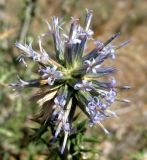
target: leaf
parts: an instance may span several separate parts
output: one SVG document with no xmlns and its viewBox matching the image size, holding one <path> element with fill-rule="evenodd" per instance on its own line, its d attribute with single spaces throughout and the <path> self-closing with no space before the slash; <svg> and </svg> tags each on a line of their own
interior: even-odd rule
<svg viewBox="0 0 147 160">
<path fill-rule="evenodd" d="M 81 152 L 89 152 L 94 153 L 98 153 L 98 150 L 91 148 L 93 149 L 88 149 L 84 148 L 86 149 L 80 149 Z"/>
<path fill-rule="evenodd" d="M 57 91 L 58 90 L 54 91 L 50 93 L 49 93 L 46 95 L 41 99 L 36 102 L 41 106 L 47 101 L 52 100 L 50 99 L 54 98 L 55 94 L 56 96 Z"/>
<path fill-rule="evenodd" d="M 83 137 L 83 141 L 85 142 L 98 143 L 100 142 L 97 138 L 93 137 Z"/>
</svg>

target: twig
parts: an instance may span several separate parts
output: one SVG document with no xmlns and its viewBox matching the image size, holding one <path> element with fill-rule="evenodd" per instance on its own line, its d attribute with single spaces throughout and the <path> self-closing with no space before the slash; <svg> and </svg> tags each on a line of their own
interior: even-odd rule
<svg viewBox="0 0 147 160">
<path fill-rule="evenodd" d="M 19 38 L 19 42 L 24 42 L 24 40 L 28 32 L 29 27 L 32 20 L 32 18 L 34 15 L 35 4 L 37 0 L 25 0 L 26 2 L 25 13 L 24 18 L 21 25 L 20 33 Z"/>
</svg>

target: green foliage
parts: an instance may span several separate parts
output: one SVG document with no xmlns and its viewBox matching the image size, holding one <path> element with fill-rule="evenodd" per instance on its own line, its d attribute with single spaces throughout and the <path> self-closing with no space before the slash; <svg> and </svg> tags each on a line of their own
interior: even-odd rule
<svg viewBox="0 0 147 160">
<path fill-rule="evenodd" d="M 142 151 L 135 153 L 131 153 L 130 156 L 132 159 L 133 160 L 145 160 L 147 157 L 147 151 L 145 150 L 143 151 Z"/>
</svg>

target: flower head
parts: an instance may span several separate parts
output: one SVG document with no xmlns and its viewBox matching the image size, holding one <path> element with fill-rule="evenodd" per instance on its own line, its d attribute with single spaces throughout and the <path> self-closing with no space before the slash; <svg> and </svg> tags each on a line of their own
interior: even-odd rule
<svg viewBox="0 0 147 160">
<path fill-rule="evenodd" d="M 87 10 L 84 27 L 80 26 L 77 19 L 72 18 L 70 26 L 69 33 L 65 33 L 63 29 L 63 24 L 61 20 L 55 17 L 52 18 L 51 24 L 47 23 L 49 29 L 50 35 L 54 42 L 55 56 L 51 56 L 43 49 L 42 44 L 41 37 L 39 37 L 39 45 L 40 51 L 38 52 L 33 49 L 31 44 L 22 44 L 18 42 L 16 43 L 16 47 L 22 51 L 21 55 L 18 60 L 22 61 L 27 67 L 25 60 L 30 59 L 35 63 L 39 64 L 38 71 L 39 75 L 38 79 L 34 80 L 26 81 L 19 79 L 19 83 L 13 83 L 10 85 L 14 88 L 21 87 L 32 87 L 45 88 L 45 92 L 41 90 L 41 96 L 38 102 L 43 107 L 41 117 L 41 124 L 46 123 L 51 123 L 55 124 L 56 129 L 53 140 L 54 142 L 62 131 L 65 135 L 64 138 L 63 143 L 61 151 L 63 154 L 66 144 L 67 138 L 71 131 L 76 108 L 79 107 L 87 116 L 89 120 L 91 126 L 95 124 L 99 124 L 106 133 L 109 133 L 104 127 L 101 122 L 110 117 L 114 117 L 117 115 L 111 111 L 111 105 L 116 101 L 122 101 L 117 98 L 117 87 L 115 79 L 108 80 L 102 81 L 101 78 L 105 77 L 105 80 L 111 74 L 116 72 L 116 68 L 108 66 L 104 66 L 103 62 L 108 59 L 116 59 L 116 49 L 120 47 L 112 46 L 111 41 L 120 35 L 116 34 L 104 43 L 96 40 L 96 47 L 89 53 L 85 53 L 86 44 L 89 40 L 93 40 L 92 36 L 94 32 L 92 30 L 90 26 L 91 21 L 93 14 L 92 10 Z M 40 115 L 36 118 L 40 119 Z M 122 46 L 125 44 L 123 42 Z M 43 106 L 46 105 L 46 108 Z"/>
</svg>

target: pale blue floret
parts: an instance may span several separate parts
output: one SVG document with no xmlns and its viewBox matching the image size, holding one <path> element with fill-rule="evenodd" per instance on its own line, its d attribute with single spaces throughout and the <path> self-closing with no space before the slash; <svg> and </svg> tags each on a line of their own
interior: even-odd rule
<svg viewBox="0 0 147 160">
<path fill-rule="evenodd" d="M 66 102 L 66 100 L 63 95 L 61 95 L 57 96 L 54 100 L 54 101 L 57 106 L 61 106 L 63 108 L 65 106 Z"/>
<path fill-rule="evenodd" d="M 56 66 L 52 67 L 47 67 L 44 69 L 45 68 L 41 69 L 40 68 L 40 72 L 42 72 L 42 78 L 47 78 L 48 79 L 48 83 L 49 85 L 53 85 L 55 81 L 55 80 L 59 79 L 63 76 L 62 72 L 58 71 Z"/>
<path fill-rule="evenodd" d="M 89 82 L 85 80 L 81 80 L 83 81 L 80 83 L 75 84 L 74 87 L 75 90 L 83 90 L 84 92 L 89 91 L 91 91 L 93 86 L 92 83 L 93 82 Z"/>
<path fill-rule="evenodd" d="M 115 91 L 111 90 L 106 94 L 106 99 L 108 103 L 113 103 L 115 101 L 116 93 Z"/>
</svg>

